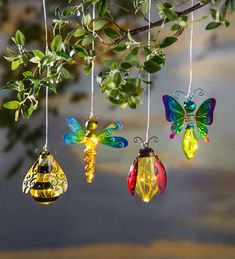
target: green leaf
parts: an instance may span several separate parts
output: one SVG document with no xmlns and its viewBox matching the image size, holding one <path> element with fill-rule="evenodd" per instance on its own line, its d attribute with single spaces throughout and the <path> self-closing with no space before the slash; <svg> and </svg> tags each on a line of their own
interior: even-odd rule
<svg viewBox="0 0 235 259">
<path fill-rule="evenodd" d="M 68 60 L 70 57 L 68 53 L 64 51 L 58 51 L 56 52 L 57 56 L 64 58 L 66 60 Z"/>
<path fill-rule="evenodd" d="M 133 66 L 131 64 L 127 62 L 122 62 L 124 63 L 120 63 L 122 64 L 120 65 L 122 69 L 127 70 L 131 68 Z"/>
<path fill-rule="evenodd" d="M 10 62 L 12 62 L 17 59 L 19 58 L 15 57 L 8 57 L 4 56 L 4 60 L 5 59 Z"/>
<path fill-rule="evenodd" d="M 172 32 L 173 31 L 177 31 L 181 29 L 181 26 L 178 24 L 173 24 L 171 27 Z"/>
<path fill-rule="evenodd" d="M 212 22 L 210 23 L 206 26 L 206 30 L 212 30 L 216 28 L 222 24 L 218 22 Z"/>
<path fill-rule="evenodd" d="M 108 0 L 99 0 L 96 4 L 96 9 L 99 15 L 100 16 L 104 16 L 106 13 L 108 9 Z"/>
<path fill-rule="evenodd" d="M 112 28 L 104 28 L 104 33 L 109 37 L 113 39 L 115 39 L 119 37 L 120 35 L 120 33 L 116 30 Z"/>
<path fill-rule="evenodd" d="M 73 77 L 69 71 L 63 67 L 62 67 L 60 71 L 62 75 L 62 78 L 67 79 L 71 79 Z"/>
<path fill-rule="evenodd" d="M 33 73 L 30 71 L 25 71 L 24 73 L 23 71 L 23 76 L 26 77 L 33 77 Z"/>
<path fill-rule="evenodd" d="M 68 16 L 72 14 L 76 11 L 76 7 L 68 7 L 63 11 L 63 15 L 66 16 Z"/>
<path fill-rule="evenodd" d="M 217 10 L 213 9 L 210 9 L 210 11 L 211 15 L 214 20 L 216 19 L 216 16 Z"/>
<path fill-rule="evenodd" d="M 81 28 L 79 28 L 75 31 L 74 36 L 77 37 L 81 37 L 85 35 L 85 31 Z"/>
<path fill-rule="evenodd" d="M 226 0 L 225 4 L 228 9 L 228 10 L 231 14 L 234 10 L 235 12 L 235 1 L 233 0 Z"/>
<path fill-rule="evenodd" d="M 138 56 L 130 53 L 131 54 L 128 54 L 125 58 L 125 62 L 127 62 L 131 64 L 132 66 L 139 67 L 140 61 Z"/>
<path fill-rule="evenodd" d="M 74 49 L 73 51 L 79 56 L 82 57 L 88 56 L 88 53 L 86 49 L 79 45 L 77 45 Z"/>
<path fill-rule="evenodd" d="M 84 73 L 87 75 L 89 75 L 91 70 L 92 65 L 90 62 L 89 64 L 85 64 L 84 69 Z"/>
<path fill-rule="evenodd" d="M 11 68 L 12 70 L 16 70 L 19 66 L 19 65 L 23 63 L 22 60 L 18 59 L 16 60 L 11 63 Z"/>
<path fill-rule="evenodd" d="M 7 48 L 8 55 L 9 54 L 13 56 L 16 56 L 17 55 L 13 50 L 8 47 Z"/>
<path fill-rule="evenodd" d="M 166 37 L 160 45 L 160 48 L 164 48 L 169 46 L 176 42 L 178 39 L 175 37 L 167 37 L 167 39 Z"/>
<path fill-rule="evenodd" d="M 16 109 L 21 105 L 20 102 L 16 101 L 10 101 L 5 103 L 4 102 L 3 107 L 7 109 L 14 110 Z"/>
<path fill-rule="evenodd" d="M 122 42 L 120 43 L 115 47 L 113 49 L 114 51 L 119 52 L 120 52 L 126 49 L 127 48 L 126 43 Z"/>
<path fill-rule="evenodd" d="M 34 56 L 39 57 L 41 59 L 46 56 L 45 55 L 45 54 L 39 50 L 33 50 L 33 52 Z"/>
<path fill-rule="evenodd" d="M 47 87 L 55 93 L 57 93 L 57 89 L 56 86 L 48 81 L 44 81 L 43 84 L 44 87 Z"/>
<path fill-rule="evenodd" d="M 16 123 L 19 119 L 20 110 L 22 109 L 18 108 L 15 112 L 15 121 Z"/>
<path fill-rule="evenodd" d="M 82 41 L 82 45 L 85 46 L 89 45 L 93 42 L 94 38 L 91 36 L 88 35 L 84 37 Z"/>
<path fill-rule="evenodd" d="M 106 60 L 105 63 L 111 71 L 112 70 L 113 70 L 117 68 L 118 67 L 118 63 L 116 59 L 112 59 L 110 60 Z"/>
<path fill-rule="evenodd" d="M 149 73 L 154 73 L 160 70 L 161 70 L 161 66 L 155 62 L 151 59 L 145 62 L 144 63 L 144 70 Z"/>
<path fill-rule="evenodd" d="M 102 29 L 105 25 L 109 23 L 109 21 L 104 19 L 102 19 L 98 20 L 96 23 L 95 21 L 94 30 L 96 30 L 97 31 Z"/>
<path fill-rule="evenodd" d="M 59 51 L 61 49 L 62 41 L 62 36 L 60 35 L 56 35 L 52 41 L 51 44 L 51 50 L 57 52 L 55 51 Z"/>
<path fill-rule="evenodd" d="M 175 13 L 177 12 L 175 12 L 171 9 L 166 8 L 164 9 L 163 10 L 164 14 L 166 15 L 167 19 L 171 21 L 172 20 L 176 20 L 178 17 L 179 16 Z"/>
<path fill-rule="evenodd" d="M 22 46 L 26 45 L 25 44 L 25 37 L 23 33 L 19 30 L 17 30 L 15 36 L 15 40 L 16 44 L 18 44 Z"/>
</svg>

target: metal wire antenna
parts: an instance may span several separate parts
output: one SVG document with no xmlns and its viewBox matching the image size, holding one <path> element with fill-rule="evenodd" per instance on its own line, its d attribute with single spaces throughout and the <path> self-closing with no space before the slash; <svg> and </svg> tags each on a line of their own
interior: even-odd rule
<svg viewBox="0 0 235 259">
<path fill-rule="evenodd" d="M 190 36 L 190 72 L 189 83 L 187 95 L 186 97 L 189 98 L 191 93 L 192 86 L 193 70 L 193 39 L 194 27 L 193 22 L 194 18 L 194 14 L 195 13 L 191 12 L 191 22 L 190 29 L 191 27 Z M 193 7 L 193 0 L 191 0 L 191 7 Z"/>
</svg>

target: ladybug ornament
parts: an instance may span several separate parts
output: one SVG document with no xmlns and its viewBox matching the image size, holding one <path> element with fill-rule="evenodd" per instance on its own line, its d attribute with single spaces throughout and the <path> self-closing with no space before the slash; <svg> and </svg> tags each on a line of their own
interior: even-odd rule
<svg viewBox="0 0 235 259">
<path fill-rule="evenodd" d="M 134 142 L 137 143 L 138 139 L 142 141 L 142 147 L 139 152 L 138 156 L 133 162 L 130 168 L 129 173 L 127 178 L 128 190 L 133 197 L 136 192 L 143 202 L 150 202 L 157 193 L 163 194 L 166 188 L 167 184 L 167 177 L 165 168 L 163 164 L 159 158 L 154 150 L 149 146 L 149 142 L 153 139 L 157 144 L 158 138 L 154 136 L 149 139 L 148 142 L 145 142 L 139 137 L 134 138 Z"/>
</svg>

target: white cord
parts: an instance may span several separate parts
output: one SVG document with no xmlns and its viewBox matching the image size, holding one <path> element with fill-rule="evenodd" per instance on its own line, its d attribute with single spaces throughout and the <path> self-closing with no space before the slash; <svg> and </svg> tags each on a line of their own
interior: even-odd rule
<svg viewBox="0 0 235 259">
<path fill-rule="evenodd" d="M 91 107 L 90 116 L 91 118 L 94 114 L 93 115 L 94 105 L 94 84 L 95 64 L 94 57 L 92 57 L 92 61 L 91 76 Z M 94 21 L 96 17 L 95 10 L 95 3 L 93 3 L 92 17 L 93 21 L 93 38 L 95 35 L 94 27 L 95 25 L 95 21 Z M 92 44 L 92 56 L 95 50 L 95 42 L 93 39 Z"/>
<path fill-rule="evenodd" d="M 45 120 L 46 124 L 45 129 L 45 143 L 44 147 L 46 150 L 48 143 L 48 87 L 46 87 L 46 100 L 45 107 L 46 105 L 45 110 L 46 108 L 45 115 Z M 45 42 L 46 48 L 46 55 L 48 51 L 48 35 L 47 24 L 47 20 L 46 5 L 45 0 L 42 0 L 43 2 L 44 21 L 45 29 L 45 38 L 46 44 Z"/>
<path fill-rule="evenodd" d="M 191 22 L 190 29 L 191 27 L 190 36 L 190 72 L 189 85 L 188 89 L 187 98 L 189 98 L 191 93 L 192 84 L 193 72 L 193 37 L 194 27 L 193 22 L 194 18 L 194 14 L 195 13 L 191 12 Z M 191 0 L 191 7 L 193 7 L 193 0 Z"/>
<path fill-rule="evenodd" d="M 149 137 L 150 119 L 150 107 L 151 101 L 150 97 L 151 93 L 151 84 L 150 86 L 151 77 L 150 73 L 148 73 L 148 77 L 147 94 L 147 121 L 146 136 L 145 141 L 147 144 Z M 151 45 L 151 0 L 149 0 L 148 13 L 148 46 L 150 49 Z"/>
</svg>

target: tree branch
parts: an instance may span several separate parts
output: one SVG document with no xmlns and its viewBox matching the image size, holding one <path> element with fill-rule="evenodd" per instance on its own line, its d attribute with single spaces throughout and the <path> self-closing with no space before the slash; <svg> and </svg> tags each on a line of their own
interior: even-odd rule
<svg viewBox="0 0 235 259">
<path fill-rule="evenodd" d="M 178 17 L 180 17 L 186 15 L 211 3 L 211 0 L 209 0 L 203 3 L 204 4 L 199 3 L 183 11 L 179 12 L 177 12 Z M 148 25 L 140 27 L 130 30 L 129 33 L 132 36 L 144 31 L 147 31 L 148 29 Z M 163 23 L 167 23 L 171 21 L 167 19 L 162 19 L 155 22 L 152 22 L 150 27 L 152 28 L 161 26 Z M 117 44 L 126 39 L 128 34 L 128 32 L 127 32 L 114 42 L 116 44 Z"/>
</svg>

